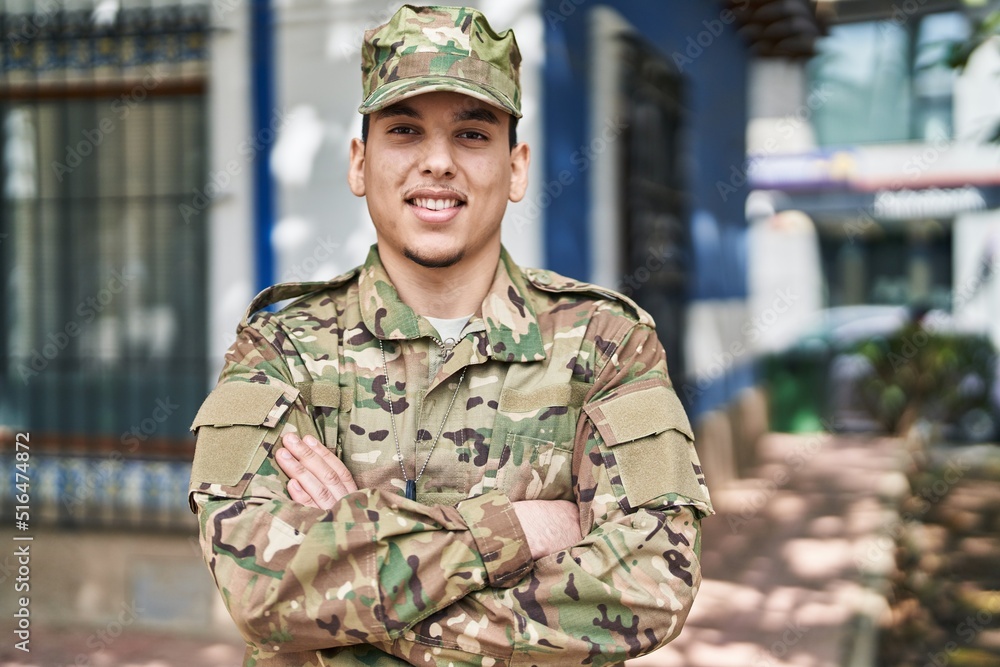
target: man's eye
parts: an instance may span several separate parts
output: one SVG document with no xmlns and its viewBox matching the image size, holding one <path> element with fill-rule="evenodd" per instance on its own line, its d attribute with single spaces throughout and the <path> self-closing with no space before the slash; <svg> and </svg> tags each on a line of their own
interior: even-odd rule
<svg viewBox="0 0 1000 667">
<path fill-rule="evenodd" d="M 391 134 L 415 134 L 415 131 L 412 127 L 395 127 L 390 129 L 389 132 Z"/>
<path fill-rule="evenodd" d="M 489 138 L 484 134 L 480 132 L 474 131 L 465 131 L 458 135 L 459 138 L 476 140 L 477 141 L 485 141 Z"/>
</svg>

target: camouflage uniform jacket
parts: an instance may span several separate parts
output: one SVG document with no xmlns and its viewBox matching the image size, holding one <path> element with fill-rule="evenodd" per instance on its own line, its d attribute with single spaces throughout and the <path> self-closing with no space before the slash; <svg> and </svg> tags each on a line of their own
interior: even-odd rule
<svg viewBox="0 0 1000 667">
<path fill-rule="evenodd" d="M 490 291 L 453 348 L 439 347 L 433 326 L 400 301 L 373 247 L 364 265 L 327 283 L 274 286 L 258 296 L 238 330 L 216 389 L 207 397 L 192 426 L 198 436 L 189 499 L 199 518 L 204 557 L 247 646 L 246 665 L 615 665 L 665 644 L 679 633 L 700 582 L 700 518 L 713 511 L 694 449 L 690 425 L 668 379 L 665 357 L 649 316 L 621 295 L 544 271 L 519 268 L 503 250 Z M 273 460 L 283 433 L 318 436 L 348 466 L 360 488 L 324 511 L 292 502 L 285 489 L 288 479 Z M 527 499 L 571 499 L 579 505 L 583 541 L 568 549 L 533 562 L 511 502 Z M 391 400 L 404 464 L 411 480 L 428 455 L 464 368 L 467 373 L 412 501 L 406 499 L 388 411 Z M 276 313 L 256 312 L 261 305 L 297 295 L 301 297 Z M 392 385 L 387 385 L 378 339 L 383 341 Z"/>
</svg>

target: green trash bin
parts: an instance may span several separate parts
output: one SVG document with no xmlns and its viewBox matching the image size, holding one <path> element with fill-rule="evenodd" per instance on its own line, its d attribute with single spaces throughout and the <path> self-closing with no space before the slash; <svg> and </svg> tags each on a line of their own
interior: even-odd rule
<svg viewBox="0 0 1000 667">
<path fill-rule="evenodd" d="M 764 381 L 769 395 L 769 408 L 770 430 L 787 433 L 806 433 L 826 430 L 828 405 L 828 382 L 830 362 L 829 350 L 806 347 L 796 347 L 781 353 L 769 355 L 763 359 Z"/>
</svg>

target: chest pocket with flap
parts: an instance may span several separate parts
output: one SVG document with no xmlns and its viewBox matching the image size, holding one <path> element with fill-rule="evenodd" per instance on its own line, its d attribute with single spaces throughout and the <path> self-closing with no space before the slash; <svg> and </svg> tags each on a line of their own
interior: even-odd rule
<svg viewBox="0 0 1000 667">
<path fill-rule="evenodd" d="M 572 465 L 576 427 L 581 405 L 589 387 L 586 383 L 571 382 L 551 385 L 528 391 L 505 388 L 501 394 L 490 445 L 489 459 L 483 480 L 483 490 L 498 489 L 514 501 L 535 499 L 548 500 L 573 500 Z"/>
</svg>

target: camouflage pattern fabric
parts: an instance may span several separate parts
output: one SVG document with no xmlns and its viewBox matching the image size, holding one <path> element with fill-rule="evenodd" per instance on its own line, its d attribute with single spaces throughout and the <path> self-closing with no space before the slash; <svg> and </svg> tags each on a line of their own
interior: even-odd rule
<svg viewBox="0 0 1000 667">
<path fill-rule="evenodd" d="M 246 665 L 614 665 L 662 646 L 679 633 L 700 583 L 700 519 L 712 511 L 687 419 L 668 380 L 665 356 L 649 316 L 623 296 L 544 271 L 519 268 L 503 250 L 490 291 L 452 349 L 440 348 L 432 325 L 401 302 L 373 247 L 364 265 L 328 283 L 277 286 L 262 293 L 249 308 L 219 380 L 192 424 L 198 435 L 189 499 L 198 516 L 205 560 L 248 647 Z M 347 495 L 328 511 L 292 503 L 285 488 L 288 480 L 274 460 L 282 434 L 315 435 L 347 465 L 361 490 Z M 568 549 L 533 562 L 511 502 L 528 499 L 569 499 L 579 505 L 583 541 Z M 404 463 L 412 480 L 415 465 L 424 461 L 463 368 L 467 376 L 412 501 L 407 500 L 391 432 L 389 401 L 394 409 Z M 278 313 L 255 312 L 265 304 L 304 293 Z M 385 384 L 378 339 L 384 340 L 392 386 Z"/>
<path fill-rule="evenodd" d="M 456 92 L 473 97 L 500 108 L 516 117 L 521 118 L 519 75 L 521 56 L 512 30 L 495 33 L 481 12 L 467 7 L 417 7 L 404 4 L 386 24 L 366 32 L 362 48 L 363 102 L 358 111 L 368 114 L 415 95 L 436 91 Z"/>
</svg>

